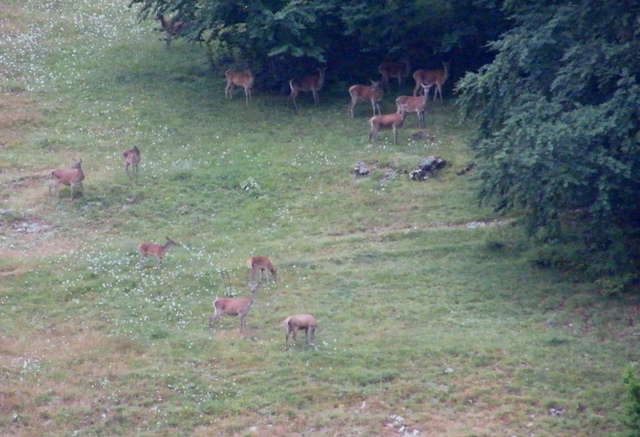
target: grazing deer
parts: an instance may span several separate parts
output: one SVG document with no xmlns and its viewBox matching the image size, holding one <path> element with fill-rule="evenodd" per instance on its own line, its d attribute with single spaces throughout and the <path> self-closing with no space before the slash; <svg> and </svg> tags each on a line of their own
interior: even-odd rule
<svg viewBox="0 0 640 437">
<path fill-rule="evenodd" d="M 297 314 L 288 317 L 284 320 L 283 324 L 285 331 L 285 349 L 287 348 L 289 336 L 292 335 L 293 340 L 296 341 L 296 335 L 299 330 L 304 330 L 305 332 L 306 342 L 308 346 L 313 346 L 314 334 L 318 324 L 315 318 L 309 314 Z"/>
<path fill-rule="evenodd" d="M 250 281 L 254 280 L 257 272 L 260 271 L 260 283 L 262 280 L 263 274 L 266 270 L 267 285 L 269 282 L 269 273 L 275 283 L 277 280 L 277 270 L 272 263 L 268 257 L 260 256 L 252 256 L 247 261 L 247 266 L 251 271 L 249 279 Z"/>
<path fill-rule="evenodd" d="M 378 132 L 382 129 L 393 129 L 394 140 L 395 144 L 398 144 L 398 138 L 397 129 L 402 127 L 407 109 L 407 105 L 401 105 L 399 113 L 380 115 L 375 116 L 369 119 L 369 122 L 371 129 L 369 136 L 369 141 L 373 141 L 375 144 Z"/>
<path fill-rule="evenodd" d="M 415 97 L 413 96 L 400 96 L 396 99 L 397 113 L 401 113 L 403 107 L 405 107 L 408 113 L 414 112 L 417 114 L 420 128 L 425 129 L 425 113 L 427 108 L 428 92 L 429 89 L 427 85 L 421 84 L 423 91 L 423 95 Z"/>
<path fill-rule="evenodd" d="M 423 84 L 428 86 L 424 91 L 427 95 L 430 88 L 435 85 L 434 101 L 439 93 L 441 102 L 442 102 L 442 87 L 447 80 L 449 75 L 450 62 L 442 62 L 444 70 L 416 70 L 413 75 L 416 85 L 413 93 L 415 97 Z"/>
<path fill-rule="evenodd" d="M 170 49 L 170 45 L 173 37 L 181 33 L 181 32 L 187 23 L 181 20 L 174 21 L 172 20 L 167 22 L 162 14 L 158 14 L 156 19 L 160 21 L 161 28 L 156 29 L 165 33 L 166 49 Z"/>
<path fill-rule="evenodd" d="M 128 175 L 129 173 L 129 167 L 131 164 L 133 176 L 138 174 L 138 168 L 141 158 L 141 152 L 135 145 L 134 148 L 123 151 L 122 155 L 125 163 L 125 170 Z"/>
<path fill-rule="evenodd" d="M 382 76 L 381 84 L 387 89 L 388 87 L 389 78 L 397 78 L 400 90 L 402 87 L 404 78 L 408 77 L 410 73 L 411 68 L 408 60 L 405 60 L 401 62 L 386 62 L 382 64 L 378 67 L 378 70 Z"/>
<path fill-rule="evenodd" d="M 254 302 L 259 283 L 251 284 L 250 282 L 249 286 L 251 290 L 250 296 L 245 298 L 216 298 L 213 302 L 214 310 L 214 314 L 210 317 L 209 324 L 210 327 L 217 322 L 223 315 L 240 316 L 240 331 L 243 332 L 243 330 L 246 325 L 246 318 Z"/>
<path fill-rule="evenodd" d="M 71 201 L 73 201 L 74 195 L 74 188 L 78 188 L 83 189 L 82 182 L 85 177 L 81 167 L 82 159 L 78 160 L 74 159 L 71 166 L 71 169 L 57 169 L 50 172 L 52 181 L 49 187 L 49 195 L 50 197 L 52 188 L 55 189 L 58 199 L 59 197 L 59 188 L 60 184 L 70 186 L 71 192 Z"/>
<path fill-rule="evenodd" d="M 376 114 L 381 115 L 380 106 L 379 102 L 381 101 L 384 95 L 384 92 L 379 81 L 372 81 L 372 86 L 360 85 L 354 85 L 349 88 L 349 93 L 351 97 L 351 101 L 349 105 L 349 113 L 351 118 L 354 118 L 354 108 L 357 102 L 361 100 L 364 101 L 371 101 L 374 117 Z"/>
<path fill-rule="evenodd" d="M 296 99 L 297 95 L 301 92 L 311 92 L 313 95 L 315 106 L 318 106 L 319 102 L 318 92 L 322 89 L 324 83 L 326 66 L 325 68 L 318 68 L 319 75 L 292 79 L 289 82 L 291 90 L 290 97 L 293 101 L 296 111 L 298 110 Z"/>
<path fill-rule="evenodd" d="M 166 243 L 164 245 L 160 245 L 152 243 L 141 243 L 138 247 L 139 258 L 139 262 L 142 262 L 146 256 L 153 256 L 158 259 L 158 263 L 156 267 L 160 266 L 166 253 L 171 246 L 178 245 L 178 243 L 171 239 L 167 235 L 166 239 Z"/>
<path fill-rule="evenodd" d="M 244 71 L 234 70 L 230 69 L 225 72 L 226 81 L 225 94 L 226 97 L 232 99 L 233 97 L 233 90 L 235 86 L 244 88 L 246 101 L 247 106 L 251 98 L 251 89 L 254 83 L 254 77 L 250 71 Z"/>
</svg>

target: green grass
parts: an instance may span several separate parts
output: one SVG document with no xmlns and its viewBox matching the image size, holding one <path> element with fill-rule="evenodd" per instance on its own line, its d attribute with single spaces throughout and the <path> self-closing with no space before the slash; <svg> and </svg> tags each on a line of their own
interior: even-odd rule
<svg viewBox="0 0 640 437">
<path fill-rule="evenodd" d="M 240 91 L 232 102 L 224 98 L 223 72 L 210 69 L 204 48 L 178 41 L 167 51 L 150 23 L 137 23 L 125 3 L 104 0 L 79 2 L 7 2 L 0 10 L 0 19 L 11 37 L 0 40 L 3 66 L 0 70 L 0 125 L 6 134 L 1 146 L 0 283 L 0 364 L 2 371 L 0 429 L 3 435 L 247 435 L 602 436 L 621 432 L 622 371 L 639 360 L 637 320 L 639 302 L 629 297 L 601 297 L 597 285 L 567 274 L 538 268 L 516 222 L 479 226 L 503 218 L 477 205 L 473 178 L 454 174 L 472 159 L 467 144 L 474 126 L 459 123 L 453 101 L 433 104 L 426 123 L 436 142 L 408 141 L 418 124 L 409 116 L 396 147 L 389 132 L 380 133 L 377 145 L 367 144 L 369 107 L 356 106 L 356 119 L 346 117 L 347 92 L 327 87 L 316 109 L 309 94 L 299 96 L 300 113 L 295 113 L 285 95 L 273 95 L 257 88 L 248 108 Z M 280 282 L 260 288 L 243 335 L 236 318 L 223 317 L 213 329 L 207 327 L 214 297 L 248 295 L 246 257 L 267 254 L 277 266 Z M 86 177 L 83 196 L 69 203 L 69 189 L 61 189 L 61 199 L 48 198 L 45 180 L 51 168 L 65 167 L 81 156 Z M 321 323 L 311 350 L 300 341 L 285 351 L 281 320 L 296 312 L 312 312 Z M 159 269 L 152 260 L 137 264 L 137 245 L 143 241 L 163 242 L 166 235 L 182 244 L 171 249 Z M 434 178 L 423 182 L 410 181 L 406 174 L 430 153 L 444 157 L 451 164 Z M 143 151 L 139 178 L 126 176 L 119 154 L 136 144 Z M 372 173 L 361 179 L 351 175 L 355 162 L 371 165 Z M 392 96 L 385 98 L 384 111 L 393 111 Z"/>
</svg>

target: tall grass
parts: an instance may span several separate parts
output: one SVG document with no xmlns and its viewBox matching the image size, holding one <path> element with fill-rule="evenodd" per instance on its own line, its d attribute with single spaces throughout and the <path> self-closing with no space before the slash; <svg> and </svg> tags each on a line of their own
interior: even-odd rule
<svg viewBox="0 0 640 437">
<path fill-rule="evenodd" d="M 535 267 L 516 224 L 476 205 L 473 178 L 454 173 L 472 159 L 467 148 L 473 125 L 459 123 L 451 101 L 432 104 L 426 124 L 436 141 L 409 140 L 418 122 L 409 116 L 398 147 L 386 131 L 375 146 L 367 143 L 369 108 L 357 107 L 354 121 L 346 116 L 347 93 L 327 88 L 317 109 L 308 95 L 300 95 L 296 114 L 285 95 L 271 95 L 257 88 L 248 108 L 242 96 L 226 101 L 222 72 L 210 68 L 204 48 L 178 41 L 167 51 L 150 23 L 138 23 L 126 3 L 113 0 L 26 2 L 8 1 L 2 6 L 0 18 L 8 37 L 0 40 L 0 123 L 7 134 L 0 157 L 2 184 L 0 227 L 0 363 L 2 370 L 0 429 L 4 435 L 244 435 L 601 436 L 621 431 L 622 371 L 638 360 L 637 300 L 599 297 L 597 286 L 575 277 Z M 276 264 L 280 281 L 260 289 L 243 335 L 236 319 L 224 317 L 213 330 L 207 326 L 214 297 L 248 295 L 246 257 L 267 254 Z M 68 188 L 50 200 L 44 182 L 49 170 L 81 157 L 86 175 L 83 196 L 70 203 Z M 314 349 L 300 341 L 285 352 L 281 320 L 297 312 L 312 312 L 320 322 Z M 182 244 L 170 250 L 161 267 L 137 262 L 137 245 L 143 241 L 163 242 L 166 235 Z M 406 174 L 430 153 L 444 157 L 451 165 L 426 182 L 411 181 Z M 125 174 L 120 153 L 136 144 L 143 152 L 138 179 Z M 368 177 L 356 178 L 351 173 L 356 162 L 365 162 L 372 170 Z M 391 96 L 383 107 L 393 111 Z"/>
</svg>

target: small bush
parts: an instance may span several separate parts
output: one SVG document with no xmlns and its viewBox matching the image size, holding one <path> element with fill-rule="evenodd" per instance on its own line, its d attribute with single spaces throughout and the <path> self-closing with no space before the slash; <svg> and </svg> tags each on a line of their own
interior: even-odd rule
<svg viewBox="0 0 640 437">
<path fill-rule="evenodd" d="M 635 367 L 629 366 L 626 370 L 623 379 L 627 392 L 627 399 L 624 405 L 624 411 L 625 415 L 622 420 L 623 424 L 630 430 L 623 436 L 630 437 L 640 437 L 640 382 L 635 374 Z"/>
</svg>

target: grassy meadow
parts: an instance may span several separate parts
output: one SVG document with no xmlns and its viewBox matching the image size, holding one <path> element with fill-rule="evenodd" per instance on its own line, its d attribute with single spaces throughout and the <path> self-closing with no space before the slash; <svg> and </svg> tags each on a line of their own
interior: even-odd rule
<svg viewBox="0 0 640 437">
<path fill-rule="evenodd" d="M 408 115 L 397 146 L 390 131 L 380 132 L 376 145 L 368 143 L 370 105 L 359 103 L 355 119 L 348 118 L 346 85 L 331 78 L 331 65 L 317 109 L 309 93 L 300 95 L 296 114 L 286 96 L 267 93 L 257 84 L 248 107 L 241 88 L 232 100 L 225 99 L 223 69 L 212 69 L 205 48 L 176 40 L 168 51 L 151 21 L 139 23 L 125 0 L 7 0 L 0 5 L 0 434 L 8 436 L 478 436 L 602 436 L 622 433 L 623 370 L 640 359 L 638 319 L 640 301 L 628 296 L 602 296 L 597 285 L 577 276 L 536 267 L 536 249 L 523 239 L 515 217 L 503 217 L 477 205 L 473 173 L 455 174 L 472 159 L 468 144 L 474 125 L 460 122 L 448 84 L 445 103 L 432 103 L 426 121 L 433 140 L 410 140 L 419 127 L 414 113 Z M 246 259 L 252 255 L 269 255 L 278 269 L 278 283 L 262 284 L 242 334 L 237 318 L 225 316 L 212 329 L 207 326 L 215 297 L 248 295 Z M 67 186 L 49 198 L 47 178 L 53 168 L 69 168 L 72 159 L 83 159 L 84 193 L 71 203 Z M 303 334 L 285 351 L 282 319 L 299 312 L 314 313 L 320 324 L 314 348 L 306 347 Z M 158 268 L 152 258 L 138 264 L 137 245 L 144 241 L 163 243 L 166 235 L 177 241 Z M 435 177 L 418 183 L 407 176 L 428 155 L 440 155 L 450 164 Z M 126 175 L 120 153 L 135 145 L 143 152 L 138 178 Z M 352 169 L 360 161 L 371 168 L 369 176 L 356 178 Z M 383 103 L 383 112 L 394 112 L 395 84 Z"/>
</svg>

